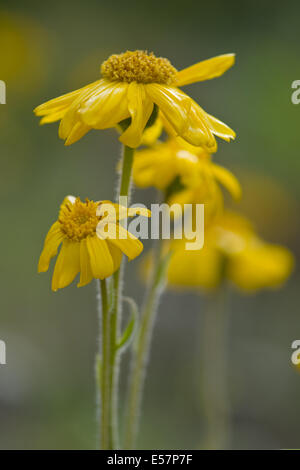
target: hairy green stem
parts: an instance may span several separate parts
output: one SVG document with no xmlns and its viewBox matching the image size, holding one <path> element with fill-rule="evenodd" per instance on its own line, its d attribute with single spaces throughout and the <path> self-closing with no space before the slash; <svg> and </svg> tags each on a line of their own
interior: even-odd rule
<svg viewBox="0 0 300 470">
<path fill-rule="evenodd" d="M 114 450 L 118 448 L 118 428 L 117 424 L 118 406 L 117 396 L 118 398 L 119 355 L 117 350 L 117 346 L 121 321 L 121 309 L 123 262 L 121 267 L 113 276 L 110 283 L 110 293 L 112 296 L 108 294 L 106 279 L 100 281 L 101 303 L 101 356 L 99 360 L 97 357 L 97 371 L 100 394 L 101 412 L 101 435 L 100 437 L 102 450 Z M 125 146 L 123 155 L 122 168 L 118 196 L 129 196 L 132 169 L 134 150 Z"/>
<path fill-rule="evenodd" d="M 101 312 L 102 338 L 101 347 L 102 345 L 101 368 L 99 376 L 101 392 L 101 450 L 112 450 L 111 429 L 111 401 L 110 378 L 111 371 L 110 348 L 110 319 L 108 301 L 106 279 L 100 280 L 101 300 L 102 307 Z"/>
<path fill-rule="evenodd" d="M 112 404 L 111 426 L 114 434 L 112 436 L 114 449 L 119 448 L 118 425 L 118 393 L 119 371 L 120 356 L 116 348 L 118 341 L 121 323 L 122 305 L 122 288 L 123 284 L 122 280 L 124 270 L 123 261 L 120 269 L 114 273 L 112 280 L 113 297 L 113 305 L 111 313 L 110 352 L 111 370 L 110 377 L 110 384 Z M 127 196 L 129 205 L 129 198 L 133 160 L 134 156 L 134 149 L 124 146 L 120 184 L 118 193 L 118 197 Z"/>
<path fill-rule="evenodd" d="M 136 437 L 138 429 L 140 412 L 142 401 L 142 396 L 151 341 L 153 329 L 156 317 L 159 299 L 163 289 L 163 283 L 161 282 L 162 242 L 159 240 L 153 257 L 154 261 L 148 290 L 147 290 L 141 317 L 141 321 L 133 352 L 127 406 L 127 412 L 124 442 L 125 449 L 133 449 L 135 445 Z"/>
<path fill-rule="evenodd" d="M 204 313 L 204 320 L 202 338 L 202 347 L 199 354 L 202 359 L 202 376 L 200 393 L 203 398 L 203 409 L 206 419 L 206 437 L 202 446 L 206 449 L 224 449 L 228 448 L 231 435 L 230 414 L 230 400 L 228 386 L 228 341 L 229 313 L 226 307 L 227 302 L 226 287 L 222 286 L 214 293 L 207 298 L 207 307 Z M 197 367 L 199 370 L 199 356 L 197 362 Z"/>
</svg>

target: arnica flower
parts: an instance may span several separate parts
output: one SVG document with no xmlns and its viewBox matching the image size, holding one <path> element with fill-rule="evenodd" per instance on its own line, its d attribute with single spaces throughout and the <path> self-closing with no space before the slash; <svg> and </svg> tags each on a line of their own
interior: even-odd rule
<svg viewBox="0 0 300 470">
<path fill-rule="evenodd" d="M 173 254 L 171 258 L 168 270 L 168 280 L 170 285 L 183 288 L 204 289 L 213 289 L 218 287 L 223 281 L 228 280 L 244 291 L 254 291 L 265 288 L 273 288 L 280 287 L 285 280 L 290 276 L 294 263 L 293 256 L 289 250 L 282 246 L 267 243 L 258 237 L 248 220 L 238 214 L 226 211 L 220 218 L 217 223 L 209 227 L 205 234 L 204 246 L 202 250 L 188 252 L 185 248 L 185 240 L 173 240 L 172 245 Z"/>
<path fill-rule="evenodd" d="M 46 272 L 49 267 L 50 259 L 57 255 L 58 248 L 62 244 L 55 266 L 52 281 L 52 290 L 56 291 L 69 285 L 80 272 L 79 287 L 86 285 L 94 278 L 101 279 L 107 278 L 119 269 L 123 253 L 131 260 L 138 256 L 143 251 L 143 245 L 138 239 L 118 223 L 123 219 L 139 214 L 149 217 L 151 213 L 146 209 L 137 207 L 128 209 L 122 206 L 106 201 L 95 202 L 87 199 L 84 203 L 78 198 L 67 196 L 61 206 L 58 219 L 51 227 L 46 237 L 43 250 L 39 259 L 38 272 Z M 105 211 L 105 207 L 112 207 L 114 215 Z"/>
<path fill-rule="evenodd" d="M 229 170 L 212 162 L 212 155 L 201 147 L 196 147 L 189 144 L 180 138 L 174 138 L 170 137 L 166 142 L 159 142 L 151 147 L 136 152 L 133 167 L 133 176 L 135 184 L 139 187 L 144 188 L 152 186 L 167 193 L 172 192 L 168 200 L 169 204 L 176 203 L 180 205 L 198 203 L 205 203 L 212 206 L 216 209 L 223 209 L 223 197 L 219 185 L 221 185 L 226 188 L 235 200 L 239 200 L 241 196 L 241 187 L 236 177 Z M 174 186 L 175 190 L 169 191 Z"/>
<path fill-rule="evenodd" d="M 156 106 L 161 110 L 163 116 L 177 135 L 194 145 L 203 145 L 209 148 L 216 148 L 215 135 L 228 141 L 235 138 L 235 133 L 226 125 L 214 117 L 208 114 L 191 98 L 177 87 L 213 78 L 221 75 L 234 64 L 234 54 L 227 54 L 206 60 L 178 72 L 167 59 L 158 57 L 153 54 L 142 51 L 128 51 L 122 54 L 110 56 L 101 66 L 102 78 L 82 88 L 49 101 L 39 106 L 35 110 L 36 116 L 43 116 L 41 124 L 60 121 L 59 132 L 59 137 L 65 140 L 65 145 L 69 145 L 79 140 L 91 129 L 105 129 L 115 127 L 121 122 L 130 118 L 128 125 L 120 137 L 120 141 L 125 145 L 134 148 L 138 147 L 142 140 L 143 132 Z"/>
</svg>

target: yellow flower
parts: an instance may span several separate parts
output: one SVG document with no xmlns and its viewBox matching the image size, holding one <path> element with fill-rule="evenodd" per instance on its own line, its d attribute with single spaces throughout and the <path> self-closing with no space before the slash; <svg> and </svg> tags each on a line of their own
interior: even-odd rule
<svg viewBox="0 0 300 470">
<path fill-rule="evenodd" d="M 47 64 L 44 51 L 47 45 L 47 34 L 31 17 L 1 10 L 0 17 L 0 33 L 1 55 L 1 70 L 0 79 L 5 81 L 16 93 L 16 88 L 22 89 L 22 94 L 27 93 L 37 88 L 43 81 L 47 73 Z"/>
<path fill-rule="evenodd" d="M 195 251 L 186 251 L 185 246 L 185 240 L 177 240 L 172 243 L 173 254 L 171 258 L 168 273 L 168 280 L 170 285 L 181 287 L 212 289 L 218 287 L 223 280 L 227 279 L 241 289 L 247 291 L 253 291 L 264 288 L 277 288 L 290 276 L 294 263 L 293 256 L 289 250 L 282 246 L 267 243 L 258 237 L 250 223 L 246 219 L 235 213 L 225 212 L 215 224 L 209 228 L 205 234 L 204 249 Z"/>
<path fill-rule="evenodd" d="M 86 285 L 94 278 L 101 279 L 107 278 L 119 269 L 123 253 L 131 260 L 138 256 L 143 250 L 143 244 L 119 223 L 121 219 L 139 214 L 149 217 L 150 213 L 147 209 L 139 208 L 129 209 L 109 201 L 94 202 L 87 199 L 84 203 L 78 198 L 67 196 L 61 206 L 58 219 L 51 227 L 46 237 L 43 250 L 39 259 L 38 272 L 47 272 L 50 261 L 56 254 L 61 243 L 62 245 L 55 266 L 52 281 L 52 289 L 56 291 L 69 285 L 80 272 L 80 279 L 78 287 Z M 110 212 L 105 212 L 112 207 L 114 215 Z"/>
<path fill-rule="evenodd" d="M 65 145 L 69 145 L 77 141 L 91 129 L 105 129 L 117 126 L 121 122 L 129 118 L 128 126 L 120 137 L 120 141 L 127 146 L 134 148 L 139 146 L 142 140 L 143 132 L 152 114 L 155 104 L 161 111 L 163 116 L 175 133 L 193 145 L 203 145 L 214 150 L 216 146 L 215 135 L 228 141 L 235 137 L 235 133 L 226 125 L 214 117 L 208 114 L 194 101 L 177 87 L 220 76 L 234 64 L 234 54 L 225 54 L 199 63 L 178 72 L 167 59 L 156 57 L 153 53 L 149 54 L 142 51 L 128 51 L 122 54 L 110 56 L 101 66 L 102 78 L 82 88 L 49 101 L 39 106 L 35 110 L 36 115 L 43 116 L 41 124 L 60 121 L 59 136 L 65 140 Z"/>
<path fill-rule="evenodd" d="M 227 169 L 212 162 L 212 155 L 201 147 L 196 147 L 189 144 L 182 139 L 171 137 L 165 142 L 159 142 L 149 148 L 141 150 L 136 152 L 133 167 L 133 176 L 135 184 L 139 187 L 144 188 L 153 186 L 168 193 L 171 185 L 178 179 L 175 189 L 168 199 L 169 204 L 182 204 L 205 203 L 207 212 L 212 214 L 223 208 L 223 197 L 219 185 L 220 184 L 226 188 L 235 200 L 239 200 L 241 196 L 241 188 L 239 183 L 235 176 Z"/>
</svg>

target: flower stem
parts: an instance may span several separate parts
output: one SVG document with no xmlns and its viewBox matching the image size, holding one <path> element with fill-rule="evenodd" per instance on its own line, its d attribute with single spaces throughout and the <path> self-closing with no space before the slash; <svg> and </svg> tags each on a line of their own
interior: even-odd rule
<svg viewBox="0 0 300 470">
<path fill-rule="evenodd" d="M 111 394 L 112 405 L 111 424 L 113 448 L 115 449 L 119 448 L 117 431 L 118 429 L 118 392 L 119 370 L 120 356 L 117 351 L 116 346 L 118 340 L 121 322 L 122 304 L 122 288 L 123 284 L 122 280 L 124 270 L 123 261 L 120 269 L 114 273 L 112 280 L 112 286 L 114 299 L 111 314 L 110 349 L 110 376 L 109 378 Z M 127 196 L 129 205 L 129 198 L 133 160 L 134 154 L 134 149 L 124 146 L 120 184 L 118 193 L 118 197 L 123 196 Z"/>
<path fill-rule="evenodd" d="M 111 404 L 110 377 L 111 372 L 110 347 L 110 321 L 106 281 L 105 279 L 100 281 L 101 297 L 102 309 L 101 313 L 102 327 L 102 353 L 100 377 L 101 399 L 101 450 L 112 450 L 111 435 L 111 428 L 110 424 L 111 418 Z"/>
<path fill-rule="evenodd" d="M 119 196 L 127 196 L 129 199 L 130 186 L 132 169 L 134 154 L 134 149 L 130 148 L 131 147 L 124 146 L 121 177 L 120 181 Z"/>
<path fill-rule="evenodd" d="M 202 339 L 200 343 L 202 347 L 196 359 L 196 363 L 197 371 L 199 368 L 199 354 L 202 359 L 201 395 L 203 398 L 203 408 L 206 418 L 206 438 L 202 447 L 210 450 L 227 449 L 229 443 L 231 431 L 230 414 L 230 400 L 228 386 L 228 339 L 229 313 L 226 308 L 227 298 L 226 286 L 222 286 L 213 294 L 207 298 L 207 307 L 204 313 L 204 321 Z"/>
<path fill-rule="evenodd" d="M 142 310 L 140 326 L 133 353 L 127 407 L 127 416 L 125 434 L 125 449 L 134 449 L 139 422 L 139 418 L 142 401 L 142 395 L 146 372 L 146 368 L 149 354 L 152 336 L 153 328 L 155 322 L 158 306 L 160 296 L 162 293 L 164 286 L 161 280 L 162 246 L 161 240 L 159 240 L 153 257 L 154 261 L 148 290 L 145 297 L 144 306 Z"/>
</svg>

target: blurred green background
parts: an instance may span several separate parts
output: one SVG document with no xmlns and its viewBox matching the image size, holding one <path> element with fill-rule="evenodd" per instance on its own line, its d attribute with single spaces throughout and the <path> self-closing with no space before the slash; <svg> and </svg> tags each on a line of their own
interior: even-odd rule
<svg viewBox="0 0 300 470">
<path fill-rule="evenodd" d="M 209 2 L 178 1 L 126 2 L 116 0 L 112 2 L 91 1 L 79 2 L 0 2 L 0 78 L 7 84 L 7 105 L 0 105 L 0 146 L 1 150 L 0 201 L 1 210 L 0 337 L 7 344 L 7 365 L 0 367 L 0 449 L 91 449 L 97 447 L 97 425 L 95 414 L 94 356 L 97 348 L 97 320 L 94 283 L 80 290 L 73 286 L 53 294 L 50 290 L 51 273 L 37 275 L 37 263 L 45 234 L 57 215 L 59 205 L 67 193 L 97 199 L 113 199 L 116 182 L 115 169 L 120 153 L 120 147 L 114 131 L 92 132 L 73 146 L 65 148 L 57 136 L 57 124 L 40 127 L 32 111 L 38 104 L 97 79 L 101 62 L 111 54 L 131 49 L 145 49 L 169 58 L 178 70 L 213 55 L 229 52 L 237 52 L 237 64 L 221 78 L 189 86 L 185 89 L 209 112 L 233 127 L 239 136 L 231 145 L 220 143 L 216 161 L 236 172 L 244 187 L 244 198 L 239 207 L 255 222 L 260 234 L 268 240 L 285 244 L 299 257 L 299 225 L 300 177 L 299 140 L 300 107 L 291 103 L 291 83 L 300 78 L 299 35 L 300 2 L 251 1 L 247 2 L 213 0 Z M 300 373 L 290 361 L 292 340 L 300 338 L 299 293 L 299 274 L 296 270 L 284 289 L 247 296 L 232 291 L 230 303 L 230 346 L 229 379 L 232 408 L 232 448 L 300 448 Z M 156 326 L 145 392 L 144 413 L 138 444 L 139 448 L 199 448 L 204 437 L 205 424 L 197 373 L 201 374 L 201 361 L 197 354 L 202 335 L 204 300 L 200 295 L 170 292 L 163 296 Z M 127 266 L 127 293 L 140 299 L 144 288 L 139 280 L 136 262 Z M 135 191 L 135 201 L 151 203 L 156 195 L 151 191 Z M 120 383 L 123 397 L 127 374 L 126 367 Z"/>
</svg>

